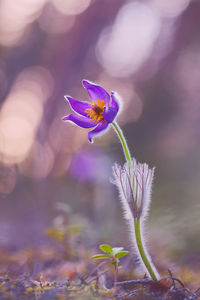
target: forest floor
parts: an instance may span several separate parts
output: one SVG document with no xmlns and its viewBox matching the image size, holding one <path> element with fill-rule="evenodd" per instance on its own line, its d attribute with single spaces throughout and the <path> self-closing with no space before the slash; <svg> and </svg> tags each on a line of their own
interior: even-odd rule
<svg viewBox="0 0 200 300">
<path fill-rule="evenodd" d="M 143 278 L 139 279 L 128 271 L 123 266 L 120 270 L 117 282 L 113 282 L 114 275 L 112 266 L 100 261 L 96 262 L 92 261 L 90 252 L 83 247 L 79 247 L 75 257 L 59 245 L 58 247 L 52 246 L 38 246 L 38 249 L 34 248 L 28 248 L 19 250 L 0 247 L 0 300 L 55 300 L 78 299 L 82 300 L 95 299 L 111 299 L 160 300 L 193 300 L 200 299 L 200 290 L 194 288 L 194 286 L 198 287 L 199 276 L 185 276 L 184 284 L 178 277 L 173 277 L 176 275 L 169 274 L 158 281 L 153 281 L 147 278 Z"/>
</svg>

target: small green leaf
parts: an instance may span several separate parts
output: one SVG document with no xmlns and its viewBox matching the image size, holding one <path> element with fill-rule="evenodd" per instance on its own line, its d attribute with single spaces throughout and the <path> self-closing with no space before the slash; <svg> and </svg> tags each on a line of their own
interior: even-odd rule
<svg viewBox="0 0 200 300">
<path fill-rule="evenodd" d="M 114 256 L 118 253 L 123 251 L 124 249 L 124 247 L 115 247 L 113 248 L 112 248 Z"/>
<path fill-rule="evenodd" d="M 102 250 L 102 251 L 106 253 L 113 254 L 113 250 L 111 246 L 107 244 L 103 244 L 98 247 Z"/>
<path fill-rule="evenodd" d="M 117 258 L 118 259 L 129 254 L 129 251 L 123 251 L 119 252 L 114 255 L 116 259 Z"/>
<path fill-rule="evenodd" d="M 106 259 L 111 258 L 105 254 L 97 254 L 93 256 L 92 255 L 92 259 L 101 259 L 108 258 Z"/>
</svg>

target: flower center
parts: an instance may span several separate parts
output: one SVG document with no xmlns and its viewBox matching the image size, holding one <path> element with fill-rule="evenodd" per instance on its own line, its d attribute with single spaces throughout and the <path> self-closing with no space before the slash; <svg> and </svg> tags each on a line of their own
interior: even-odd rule
<svg viewBox="0 0 200 300">
<path fill-rule="evenodd" d="M 99 123 L 105 121 L 103 115 L 104 109 L 105 111 L 105 106 L 106 104 L 104 100 L 95 99 L 93 103 L 90 104 L 91 108 L 86 109 L 85 111 L 88 115 L 89 118 L 93 121 L 97 123 Z"/>
</svg>

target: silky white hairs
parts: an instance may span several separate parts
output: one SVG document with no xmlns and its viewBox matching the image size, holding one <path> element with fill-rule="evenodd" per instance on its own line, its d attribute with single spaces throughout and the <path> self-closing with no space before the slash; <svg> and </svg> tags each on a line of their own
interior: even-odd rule
<svg viewBox="0 0 200 300">
<path fill-rule="evenodd" d="M 141 226 L 141 239 L 143 236 L 144 222 L 148 214 L 150 204 L 151 200 L 151 195 L 154 172 L 155 168 L 150 169 L 146 163 L 143 164 L 139 163 L 138 164 L 134 158 L 132 160 L 132 166 L 127 162 L 122 166 L 116 164 L 113 166 L 113 170 L 114 180 L 111 181 L 117 186 L 120 196 L 124 216 L 127 221 L 129 228 L 131 238 L 134 248 L 137 252 L 138 257 L 141 264 L 144 268 L 146 272 L 150 275 L 145 265 L 140 252 L 136 241 L 135 230 L 135 221 L 138 220 Z M 147 258 L 151 263 L 152 268 L 158 280 L 159 275 L 154 266 L 149 255 L 145 245 L 145 241 L 142 240 L 144 251 Z"/>
</svg>

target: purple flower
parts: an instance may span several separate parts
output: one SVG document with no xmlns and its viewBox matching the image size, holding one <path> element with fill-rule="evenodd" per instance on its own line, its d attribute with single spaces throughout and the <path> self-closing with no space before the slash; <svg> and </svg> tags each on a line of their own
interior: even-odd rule
<svg viewBox="0 0 200 300">
<path fill-rule="evenodd" d="M 88 133 L 88 138 L 91 143 L 93 137 L 97 134 L 104 132 L 107 128 L 109 124 L 113 122 L 119 110 L 119 105 L 117 99 L 116 93 L 112 92 L 110 96 L 106 90 L 101 86 L 83 79 L 82 84 L 87 90 L 91 99 L 91 102 L 80 101 L 73 98 L 69 96 L 65 96 L 65 99 L 68 100 L 71 107 L 77 114 L 70 114 L 62 118 L 65 121 L 71 121 L 77 125 L 84 128 L 95 128 Z"/>
</svg>

